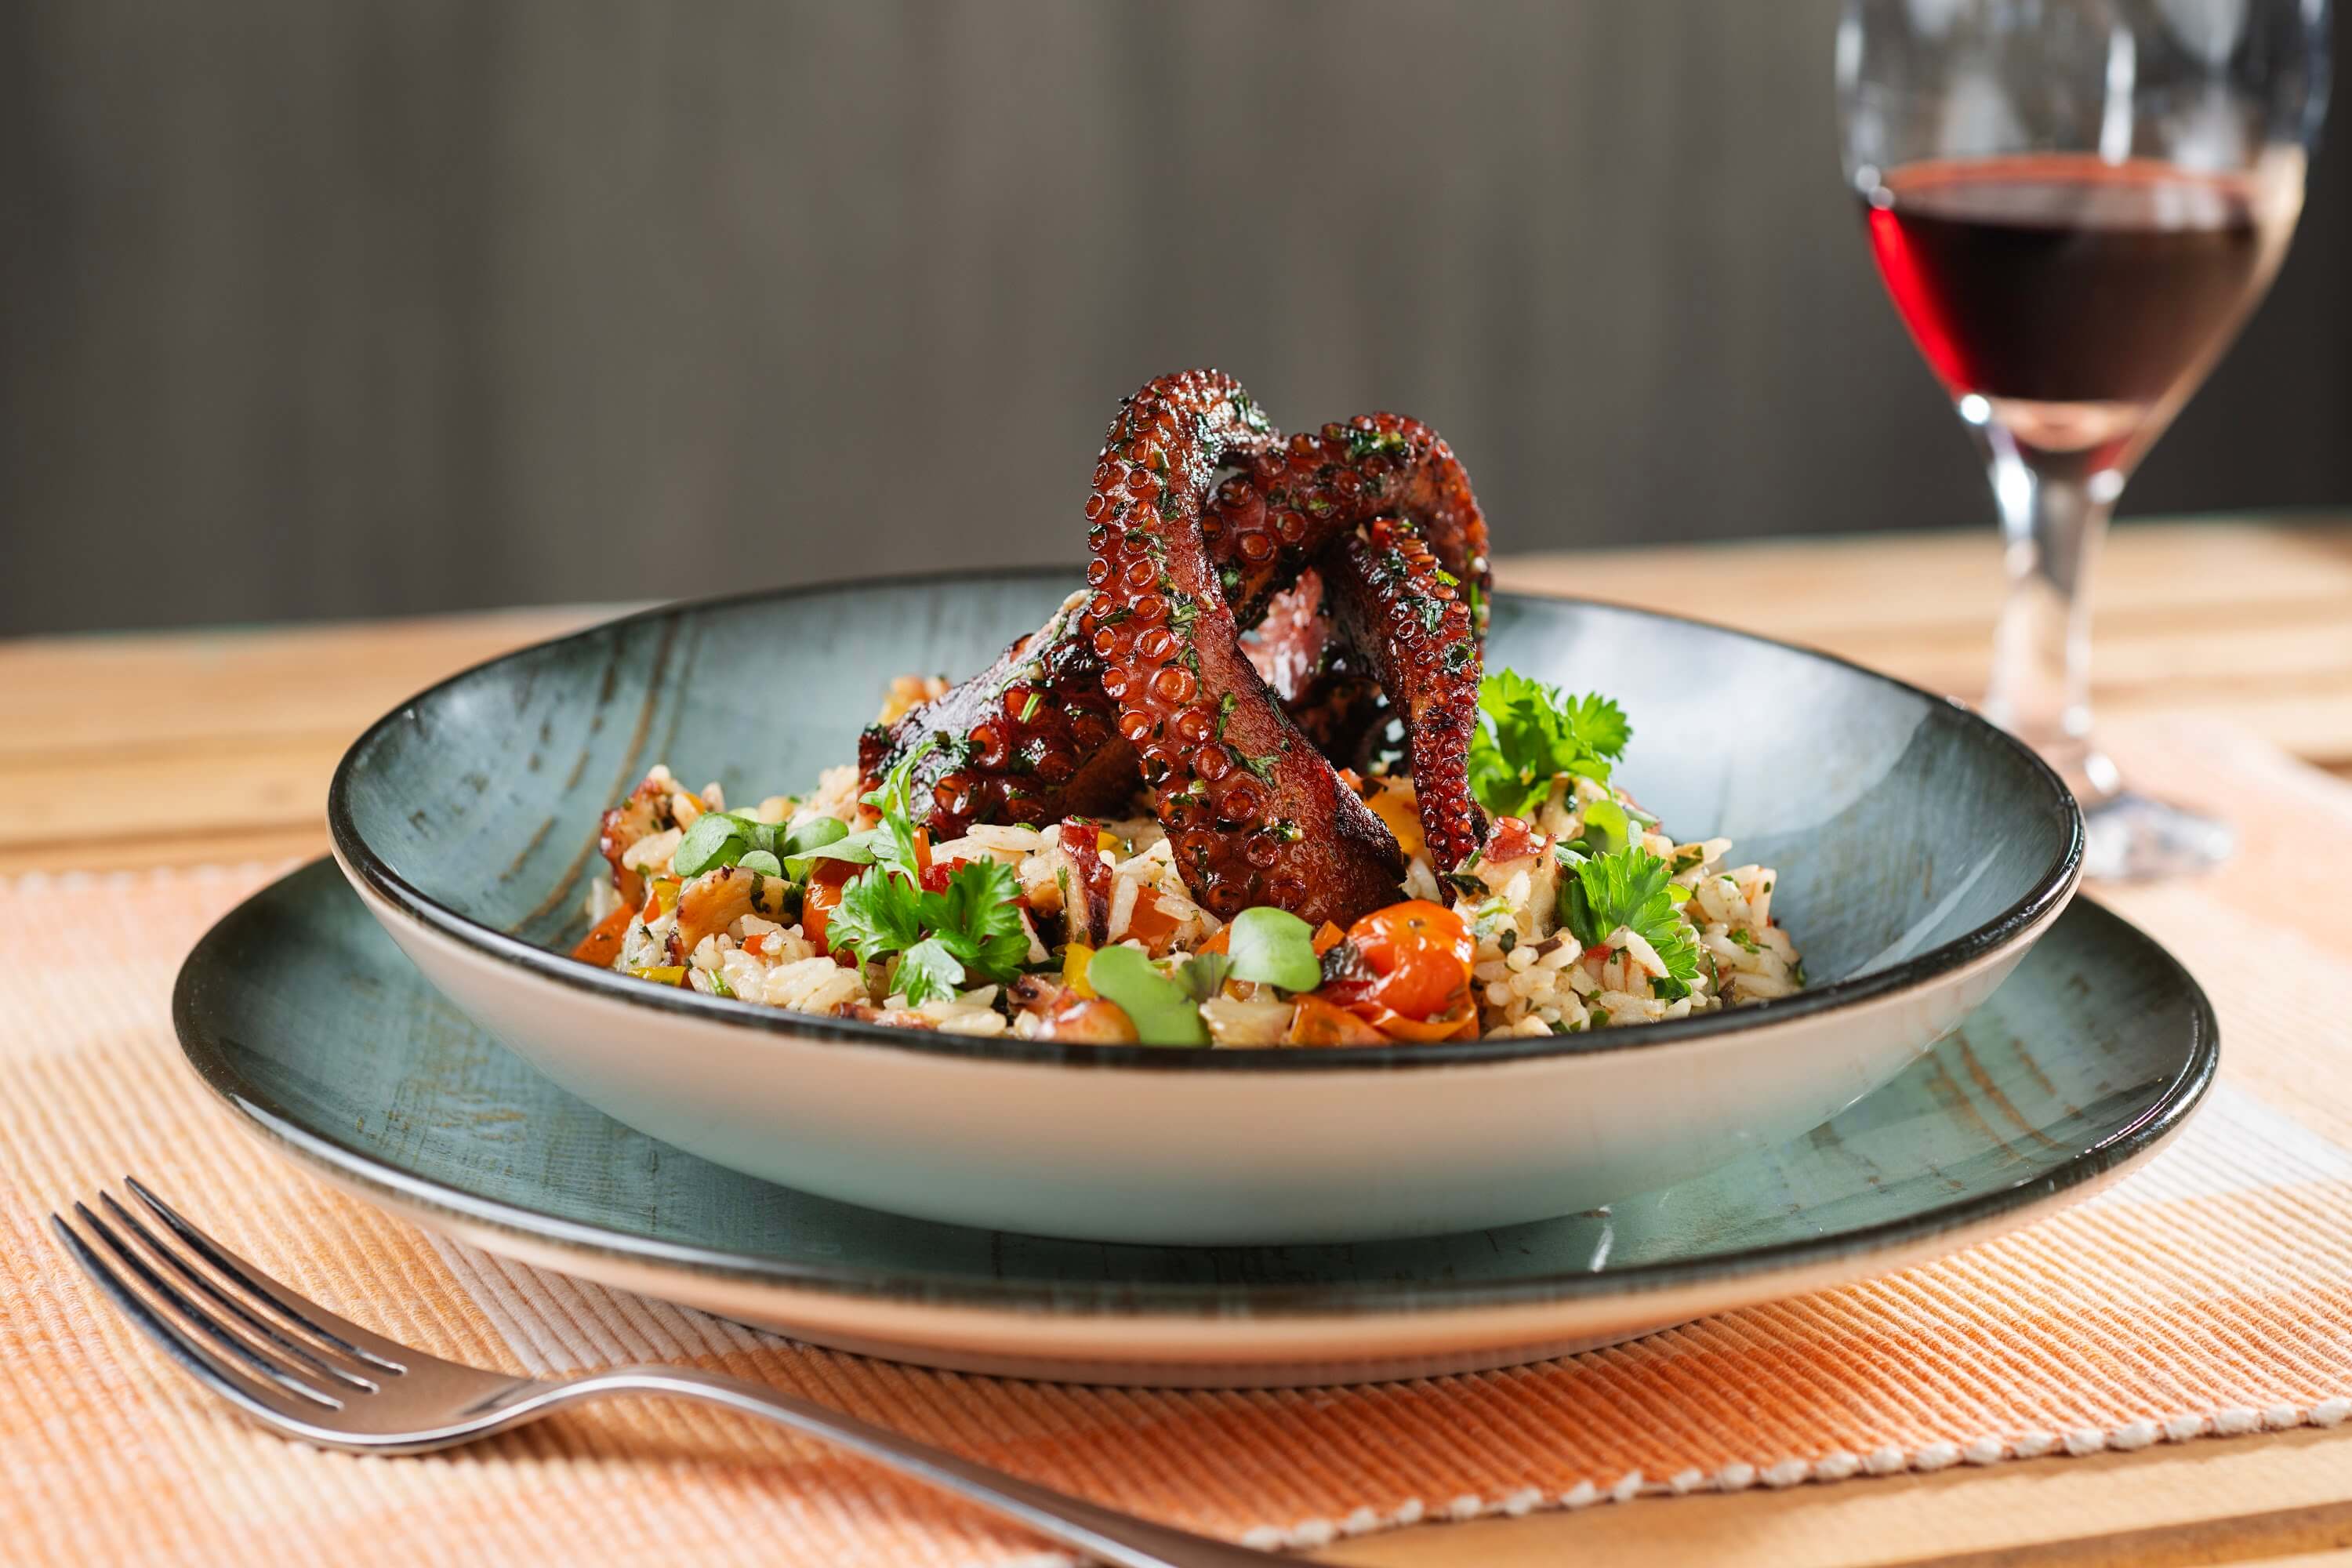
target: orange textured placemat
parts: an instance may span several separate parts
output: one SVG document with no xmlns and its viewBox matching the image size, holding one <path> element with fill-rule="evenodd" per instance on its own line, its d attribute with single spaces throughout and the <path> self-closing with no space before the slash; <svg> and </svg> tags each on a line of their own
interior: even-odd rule
<svg viewBox="0 0 2352 1568">
<path fill-rule="evenodd" d="M 576 1555 L 600 1563 L 943 1564 L 1024 1560 L 1034 1548 L 982 1517 L 814 1445 L 693 1406 L 607 1405 L 467 1450 L 420 1459 L 363 1459 L 302 1449 L 245 1426 L 160 1359 L 76 1275 L 43 1227 L 50 1206 L 136 1170 L 256 1261 L 390 1333 L 457 1358 L 541 1372 L 657 1356 L 758 1376 L 1079 1494 L 1238 1538 L 1307 1545 L 1396 1522 L 1947 1467 L 2344 1421 L 2352 1405 L 2352 925 L 2331 887 L 2352 857 L 2352 791 L 2226 729 L 2174 727 L 2128 737 L 2143 771 L 2225 808 L 2245 829 L 2244 855 L 2218 877 L 2108 896 L 2182 953 L 2213 994 L 2223 1023 L 2224 1082 L 2173 1150 L 2097 1200 L 2015 1236 L 1874 1283 L 1735 1313 L 1582 1357 L 1493 1374 L 1355 1389 L 1235 1394 L 1076 1389 L 925 1372 L 808 1348 L 444 1243 L 322 1188 L 243 1138 L 182 1065 L 167 1017 L 171 976 L 195 935 L 268 871 L 25 879 L 0 888 L 0 1537 L 12 1562 L 504 1561 Z"/>
</svg>

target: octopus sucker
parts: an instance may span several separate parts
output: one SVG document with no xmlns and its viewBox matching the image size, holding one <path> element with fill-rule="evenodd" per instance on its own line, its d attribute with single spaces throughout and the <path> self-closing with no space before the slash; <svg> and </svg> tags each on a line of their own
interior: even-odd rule
<svg viewBox="0 0 2352 1568">
<path fill-rule="evenodd" d="M 919 746 L 912 814 L 942 838 L 977 823 L 1036 823 L 1111 810 L 1142 784 L 1172 842 L 1178 871 L 1199 902 L 1223 919 L 1260 903 L 1343 923 L 1395 899 L 1405 861 L 1394 837 L 1338 772 L 1359 760 L 1367 731 L 1388 717 L 1402 721 L 1428 842 L 1444 871 L 1475 850 L 1485 825 L 1465 786 L 1490 570 L 1484 519 L 1450 447 L 1418 421 L 1380 413 L 1284 438 L 1234 379 L 1205 369 L 1158 378 L 1121 404 L 1098 456 L 1085 509 L 1090 555 L 1085 589 L 982 673 L 861 742 L 860 770 L 874 781 Z M 1280 691 L 1260 673 L 1271 649 Z M 1273 641 L 1243 639 L 1264 622 Z"/>
<path fill-rule="evenodd" d="M 1468 752 L 1476 722 L 1480 636 L 1469 606 L 1417 530 L 1399 518 L 1380 518 L 1341 538 L 1327 566 L 1332 610 L 1342 638 L 1372 670 L 1391 710 L 1403 723 L 1424 837 L 1439 871 L 1452 870 L 1476 851 L 1486 837 L 1486 819 L 1469 789 Z"/>
</svg>

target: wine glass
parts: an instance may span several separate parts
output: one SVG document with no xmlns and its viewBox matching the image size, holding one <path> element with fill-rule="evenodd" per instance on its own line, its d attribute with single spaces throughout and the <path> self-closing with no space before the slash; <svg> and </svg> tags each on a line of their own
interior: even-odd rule
<svg viewBox="0 0 2352 1568">
<path fill-rule="evenodd" d="M 1849 0 L 1836 39 L 1843 163 L 1885 286 L 1915 341 L 1978 442 L 1990 473 L 2011 579 L 1998 626 L 1986 713 L 2039 749 L 2077 792 L 2089 826 L 2088 873 L 2135 879 L 2192 869 L 2226 858 L 2235 839 L 2228 824 L 2127 790 L 2091 735 L 2089 583 L 2113 506 L 2132 469 L 2220 356 L 2275 273 L 2300 211 L 2307 152 L 2324 113 L 2327 74 L 2327 0 Z"/>
</svg>

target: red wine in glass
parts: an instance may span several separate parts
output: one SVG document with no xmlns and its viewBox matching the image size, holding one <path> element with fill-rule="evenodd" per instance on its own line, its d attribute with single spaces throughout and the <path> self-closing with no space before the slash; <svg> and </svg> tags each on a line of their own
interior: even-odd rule
<svg viewBox="0 0 2352 1568">
<path fill-rule="evenodd" d="M 2261 185 L 2246 174 L 2200 174 L 2147 160 L 2109 163 L 2091 154 L 2052 153 L 1916 163 L 1883 174 L 1864 200 L 1874 254 L 1894 301 L 1927 359 L 1956 397 L 1975 394 L 1991 401 L 1994 416 L 2023 444 L 2046 450 L 2093 453 L 2157 433 L 2149 416 L 2193 386 L 2265 288 L 2297 216 L 2293 204 L 2263 201 Z"/>
</svg>

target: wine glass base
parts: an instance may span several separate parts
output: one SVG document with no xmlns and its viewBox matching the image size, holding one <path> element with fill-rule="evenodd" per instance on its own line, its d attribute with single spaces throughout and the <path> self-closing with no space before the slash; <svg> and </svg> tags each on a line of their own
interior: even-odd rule
<svg viewBox="0 0 2352 1568">
<path fill-rule="evenodd" d="M 2144 880 L 2196 873 L 2220 866 L 2234 853 L 2237 835 L 2231 824 L 2124 789 L 2084 803 L 2086 835 L 2084 873 L 2088 878 L 2109 880 Z"/>
</svg>

